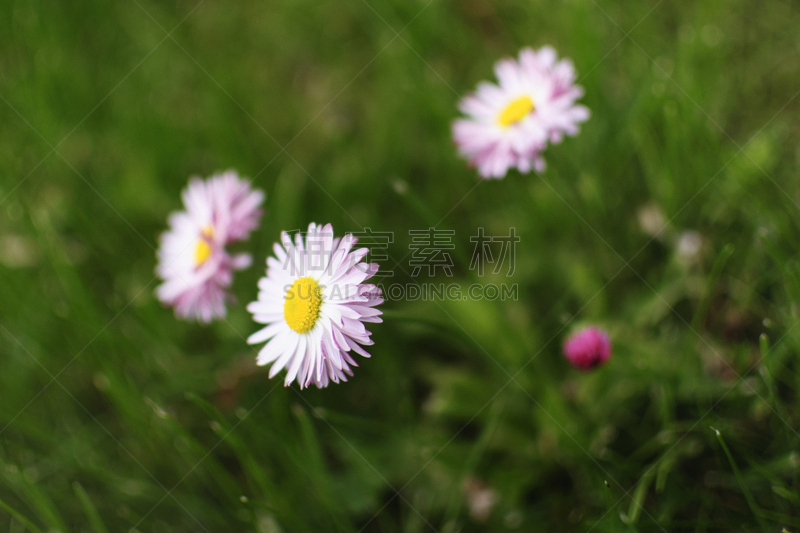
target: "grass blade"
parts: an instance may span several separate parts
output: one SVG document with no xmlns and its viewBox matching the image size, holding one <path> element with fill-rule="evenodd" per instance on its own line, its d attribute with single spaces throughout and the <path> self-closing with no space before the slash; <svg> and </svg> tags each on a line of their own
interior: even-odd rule
<svg viewBox="0 0 800 533">
<path fill-rule="evenodd" d="M 769 529 L 761 517 L 763 513 L 758 506 L 748 487 L 746 485 L 739 469 L 719 430 L 711 428 L 715 433 L 730 463 L 736 479 L 754 516 L 757 520 L 761 529 L 764 531 L 769 531 Z"/>
<path fill-rule="evenodd" d="M 109 533 L 103 522 L 97 509 L 80 483 L 76 481 L 73 484 L 73 489 L 78 497 L 91 526 L 96 533 Z"/>
<path fill-rule="evenodd" d="M 0 499 L 0 508 L 4 509 L 15 518 L 21 522 L 31 531 L 35 533 L 43 533 L 41 529 L 36 526 L 33 522 Z"/>
</svg>

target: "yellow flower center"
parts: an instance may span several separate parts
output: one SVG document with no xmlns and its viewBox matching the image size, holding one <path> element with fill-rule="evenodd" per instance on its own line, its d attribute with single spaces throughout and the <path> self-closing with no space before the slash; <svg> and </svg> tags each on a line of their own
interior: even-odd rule
<svg viewBox="0 0 800 533">
<path fill-rule="evenodd" d="M 213 239 L 214 231 L 212 226 L 208 225 L 202 230 L 201 235 L 196 246 L 194 256 L 195 266 L 198 267 L 207 261 L 213 251 L 209 242 L 212 237 Z"/>
<path fill-rule="evenodd" d="M 303 277 L 296 280 L 287 292 L 285 297 L 284 312 L 284 317 L 288 326 L 298 333 L 303 334 L 313 329 L 319 317 L 322 301 L 322 290 L 318 283 L 310 277 Z"/>
<path fill-rule="evenodd" d="M 498 117 L 498 122 L 502 127 L 507 127 L 518 122 L 534 110 L 534 104 L 531 98 L 527 96 L 522 96 L 513 101 L 502 111 Z"/>
</svg>

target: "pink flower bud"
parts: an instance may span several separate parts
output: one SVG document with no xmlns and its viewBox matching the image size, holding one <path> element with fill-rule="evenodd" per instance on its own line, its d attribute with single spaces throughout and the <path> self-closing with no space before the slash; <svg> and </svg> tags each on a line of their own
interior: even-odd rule
<svg viewBox="0 0 800 533">
<path fill-rule="evenodd" d="M 590 326 L 574 333 L 564 342 L 563 349 L 564 356 L 573 366 L 582 370 L 587 371 L 604 364 L 609 358 L 612 352 L 611 343 L 608 334 L 604 331 L 594 326 Z"/>
</svg>

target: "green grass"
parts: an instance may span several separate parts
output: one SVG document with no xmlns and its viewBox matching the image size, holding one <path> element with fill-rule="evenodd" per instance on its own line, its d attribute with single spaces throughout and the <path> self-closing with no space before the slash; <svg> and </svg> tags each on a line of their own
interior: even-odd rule
<svg viewBox="0 0 800 533">
<path fill-rule="evenodd" d="M 788 1 L 610 2 L 481 0 L 205 2 L 52 2 L 12 0 L 0 4 L 0 512 L 0 529 L 12 531 L 113 531 L 406 532 L 441 531 L 800 531 L 800 243 L 798 161 L 800 7 Z M 241 272 L 233 284 L 238 300 L 226 320 L 205 327 L 179 321 L 153 297 L 156 241 L 188 178 L 234 167 L 267 193 L 267 217 L 246 246 L 262 265 L 280 231 L 328 221 L 340 232 L 370 228 L 396 234 L 389 252 L 401 264 L 393 281 L 408 283 L 408 229 L 455 229 L 459 264 L 453 281 L 465 286 L 476 280 L 463 260 L 479 227 L 499 236 L 515 226 L 520 239 L 513 278 L 487 277 L 486 281 L 518 283 L 518 302 L 387 302 L 385 322 L 372 328 L 376 345 L 348 384 L 300 392 L 268 377 L 244 339 L 257 328 L 243 306 L 254 298 L 261 266 Z M 449 131 L 458 99 L 490 76 L 496 59 L 548 43 L 575 62 L 592 116 L 579 135 L 547 150 L 548 170 L 541 176 L 512 173 L 503 181 L 480 182 L 455 154 Z M 607 366 L 585 375 L 567 366 L 559 345 L 570 328 L 593 321 L 611 331 L 616 352 Z M 497 501 L 483 522 L 471 515 L 464 486 L 493 489 Z M 659 239 L 643 232 L 637 213 L 645 205 L 657 209 L 670 224 Z M 704 244 L 696 262 L 681 261 L 675 242 L 685 231 L 698 231 Z"/>
</svg>

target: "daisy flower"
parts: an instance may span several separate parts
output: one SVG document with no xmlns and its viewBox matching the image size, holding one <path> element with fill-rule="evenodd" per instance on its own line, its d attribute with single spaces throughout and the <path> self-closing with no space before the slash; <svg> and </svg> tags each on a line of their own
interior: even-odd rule
<svg viewBox="0 0 800 533">
<path fill-rule="evenodd" d="M 251 231 L 256 228 L 262 213 L 260 206 L 264 198 L 262 191 L 251 189 L 248 182 L 242 179 L 232 170 L 205 180 L 192 178 L 182 194 L 185 210 L 171 214 L 168 220 L 169 229 L 161 235 L 156 272 L 163 282 L 155 291 L 160 302 L 173 307 L 177 316 L 184 319 L 195 319 L 204 323 L 226 316 L 226 301 L 233 299 L 228 290 L 232 282 L 233 272 L 250 266 L 251 258 L 248 254 L 230 254 L 224 248 L 230 243 L 247 239 Z"/>
<path fill-rule="evenodd" d="M 559 60 L 553 47 L 544 47 L 537 51 L 526 47 L 520 52 L 518 61 L 504 58 L 494 66 L 499 85 L 483 82 L 479 84 L 475 93 L 464 98 L 458 107 L 468 117 L 456 120 L 453 126 L 453 138 L 461 155 L 476 167 L 483 178 L 503 178 L 510 168 L 517 168 L 520 172 L 528 173 L 532 168 L 541 173 L 546 166 L 541 154 L 548 142 L 558 144 L 565 136 L 578 134 L 578 124 L 588 119 L 590 114 L 587 108 L 574 102 L 583 95 L 583 89 L 575 84 L 576 73 L 570 60 Z"/>
<path fill-rule="evenodd" d="M 322 227 L 311 223 L 305 238 L 297 234 L 293 242 L 286 232 L 281 233 L 281 244 L 274 243 L 274 257 L 268 258 L 266 276 L 259 281 L 258 299 L 247 306 L 255 321 L 267 326 L 247 338 L 250 345 L 268 341 L 257 356 L 257 365 L 272 364 L 269 374 L 270 379 L 286 367 L 285 385 L 289 386 L 296 378 L 301 389 L 313 383 L 320 388 L 325 387 L 331 382 L 347 381 L 347 376 L 352 376 L 352 366 L 358 366 L 352 354 L 371 357 L 361 346 L 374 344 L 363 323 L 380 323 L 381 311 L 373 307 L 384 303 L 375 285 L 363 283 L 378 271 L 378 265 L 360 262 L 368 252 L 368 248 L 352 249 L 358 240 L 350 234 L 335 239 L 331 224 Z"/>
<path fill-rule="evenodd" d="M 594 326 L 590 326 L 579 331 L 571 335 L 565 342 L 563 346 L 564 357 L 575 367 L 585 371 L 590 370 L 605 363 L 611 355 L 612 351 L 611 342 L 606 332 Z"/>
</svg>

